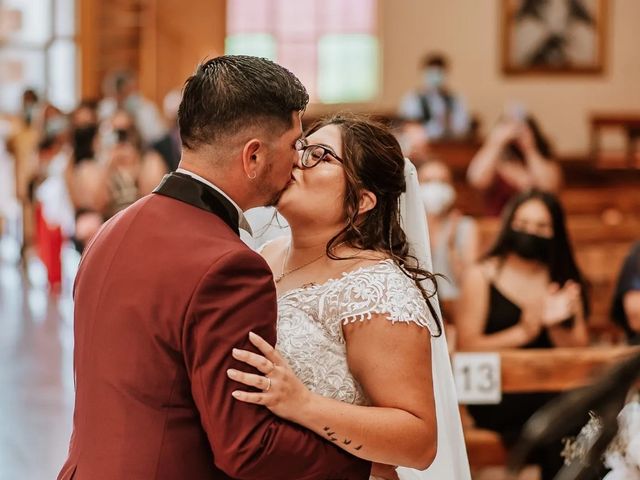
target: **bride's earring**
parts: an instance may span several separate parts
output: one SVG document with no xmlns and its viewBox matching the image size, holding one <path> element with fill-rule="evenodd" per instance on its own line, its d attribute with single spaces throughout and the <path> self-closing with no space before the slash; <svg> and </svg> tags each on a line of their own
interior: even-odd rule
<svg viewBox="0 0 640 480">
<path fill-rule="evenodd" d="M 253 180 L 257 177 L 257 173 L 254 171 L 252 175 L 248 175 L 249 180 Z"/>
</svg>

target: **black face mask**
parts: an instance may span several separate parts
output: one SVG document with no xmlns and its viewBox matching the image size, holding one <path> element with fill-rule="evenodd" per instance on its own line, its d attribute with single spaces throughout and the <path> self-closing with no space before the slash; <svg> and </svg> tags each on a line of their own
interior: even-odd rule
<svg viewBox="0 0 640 480">
<path fill-rule="evenodd" d="M 510 250 L 514 253 L 525 259 L 543 262 L 547 262 L 549 259 L 552 239 L 539 236 L 512 229 L 509 229 L 507 236 L 508 245 Z"/>
<path fill-rule="evenodd" d="M 74 157 L 77 163 L 86 159 L 91 159 L 94 157 L 93 142 L 98 130 L 97 125 L 93 124 L 88 125 L 76 128 L 73 135 L 73 139 Z"/>
<path fill-rule="evenodd" d="M 129 133 L 127 129 L 116 129 L 114 130 L 117 140 L 118 143 L 124 143 L 128 140 L 129 134 L 128 136 Z"/>
</svg>

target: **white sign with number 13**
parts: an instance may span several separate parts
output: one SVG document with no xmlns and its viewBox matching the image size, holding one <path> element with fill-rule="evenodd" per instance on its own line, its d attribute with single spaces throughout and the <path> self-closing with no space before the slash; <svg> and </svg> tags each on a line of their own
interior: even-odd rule
<svg viewBox="0 0 640 480">
<path fill-rule="evenodd" d="M 501 389 L 501 362 L 499 354 L 495 353 L 455 353 L 452 363 L 459 404 L 499 404 L 502 398 Z"/>
</svg>

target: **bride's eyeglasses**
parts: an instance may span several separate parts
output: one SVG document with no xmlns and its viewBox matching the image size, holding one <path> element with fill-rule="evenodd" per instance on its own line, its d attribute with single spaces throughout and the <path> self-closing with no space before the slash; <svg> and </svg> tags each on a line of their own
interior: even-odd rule
<svg viewBox="0 0 640 480">
<path fill-rule="evenodd" d="M 307 144 L 305 139 L 298 139 L 295 144 L 296 151 L 302 151 L 301 164 L 304 168 L 309 169 L 314 167 L 322 161 L 325 161 L 327 156 L 331 156 L 341 163 L 344 163 L 342 159 L 330 148 L 326 146 L 317 144 Z"/>
</svg>

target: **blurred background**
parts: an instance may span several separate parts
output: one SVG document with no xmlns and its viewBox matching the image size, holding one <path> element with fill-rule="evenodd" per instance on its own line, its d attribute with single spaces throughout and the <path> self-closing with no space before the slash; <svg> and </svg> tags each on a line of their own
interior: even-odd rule
<svg viewBox="0 0 640 480">
<path fill-rule="evenodd" d="M 392 127 L 404 151 L 419 168 L 437 270 L 451 277 L 441 294 L 453 350 L 475 349 L 470 339 L 456 340 L 465 320 L 459 290 L 467 271 L 487 260 L 483 256 L 507 220 L 499 217 L 512 198 L 533 188 L 551 194 L 564 211 L 570 245 L 588 292 L 588 349 L 616 348 L 634 340 L 640 331 L 640 250 L 634 246 L 640 239 L 640 55 L 637 36 L 640 2 L 631 0 L 130 0 L 0 0 L 0 423 L 0 478 L 53 479 L 66 456 L 73 405 L 73 329 L 71 287 L 83 247 L 105 220 L 153 190 L 164 174 L 178 167 L 180 144 L 176 118 L 182 84 L 201 60 L 226 53 L 265 56 L 287 67 L 301 79 L 312 96 L 304 124 L 338 110 L 366 113 Z M 480 429 L 462 407 L 475 478 L 499 478 L 508 444 L 499 428 Z M 533 467 L 526 478 L 540 478 Z"/>
</svg>

